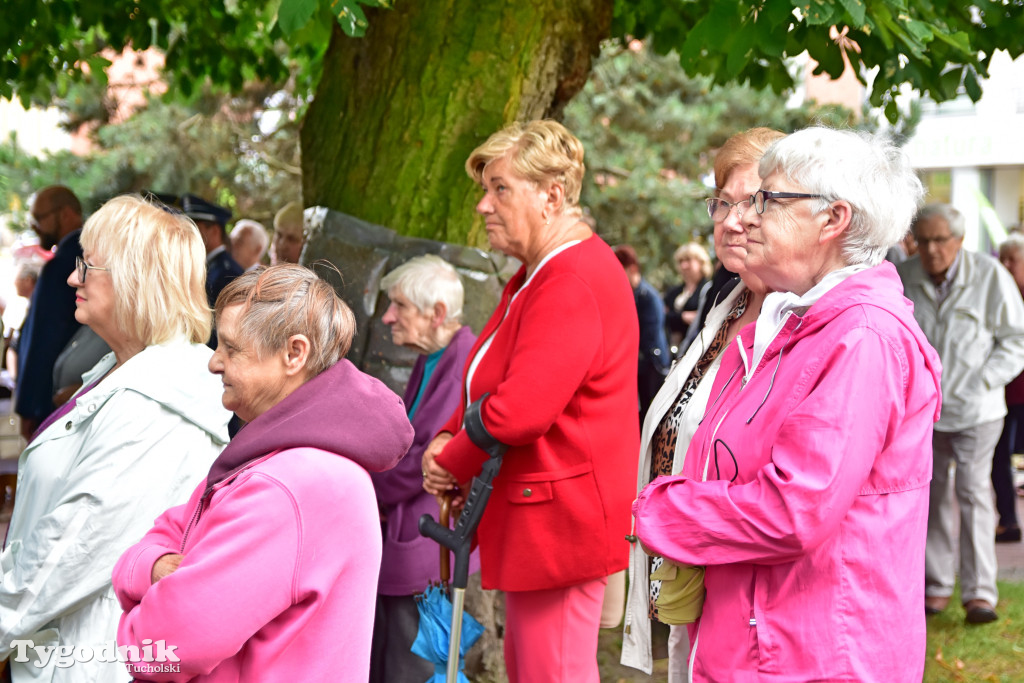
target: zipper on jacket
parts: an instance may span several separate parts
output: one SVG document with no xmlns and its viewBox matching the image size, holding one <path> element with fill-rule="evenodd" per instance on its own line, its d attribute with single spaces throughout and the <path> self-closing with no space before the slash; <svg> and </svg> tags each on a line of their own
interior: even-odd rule
<svg viewBox="0 0 1024 683">
<path fill-rule="evenodd" d="M 186 543 L 190 532 L 193 527 L 198 521 L 205 503 L 212 495 L 214 491 L 228 485 L 236 479 L 243 472 L 257 465 L 279 453 L 284 449 L 279 449 L 268 454 L 248 461 L 240 466 L 235 470 L 226 475 L 222 480 L 211 486 L 208 486 L 201 497 L 194 513 L 183 535 L 180 553 L 184 553 Z"/>
<path fill-rule="evenodd" d="M 717 404 L 728 387 L 731 383 L 739 369 L 738 367 L 737 367 L 720 391 L 718 395 L 713 402 L 709 405 L 707 407 L 704 414 L 698 424 L 698 425 L 702 424 L 704 420 L 711 412 Z"/>
<path fill-rule="evenodd" d="M 749 425 L 768 399 L 770 393 L 773 388 L 775 379 L 778 371 L 781 365 L 782 358 L 785 350 L 792 339 L 793 335 L 798 331 L 802 324 L 803 319 L 801 317 L 798 322 L 783 345 L 779 352 L 777 363 L 772 373 L 767 391 L 752 415 L 746 420 L 746 424 Z"/>
<path fill-rule="evenodd" d="M 693 673 L 697 650 L 699 643 L 699 636 L 701 628 L 700 621 L 699 619 L 697 623 L 697 628 L 694 639 L 693 645 L 690 652 L 688 664 L 688 680 L 693 681 Z"/>
<path fill-rule="evenodd" d="M 192 517 L 183 535 L 180 550 L 180 554 L 184 554 L 188 536 L 192 528 L 198 522 L 203 507 L 207 499 L 213 490 L 213 487 L 209 487 L 204 492 L 200 499 Z"/>
</svg>

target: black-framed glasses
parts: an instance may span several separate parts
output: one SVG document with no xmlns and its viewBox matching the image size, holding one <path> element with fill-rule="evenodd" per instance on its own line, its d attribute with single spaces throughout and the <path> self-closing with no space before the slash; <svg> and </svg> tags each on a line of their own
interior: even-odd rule
<svg viewBox="0 0 1024 683">
<path fill-rule="evenodd" d="M 92 269 L 104 271 L 108 271 L 109 269 L 105 267 L 100 267 L 88 264 L 82 257 L 76 257 L 76 268 L 79 281 L 84 284 L 88 270 Z"/>
<path fill-rule="evenodd" d="M 824 195 L 792 192 L 781 192 L 769 191 L 761 189 L 752 194 L 749 201 L 754 206 L 755 210 L 758 214 L 763 214 L 768 200 L 776 199 L 798 199 L 817 198 L 824 199 Z"/>
<path fill-rule="evenodd" d="M 733 208 L 737 209 L 738 214 L 742 214 L 750 204 L 750 200 L 744 200 L 740 202 L 732 203 L 722 199 L 714 197 L 707 197 L 705 200 L 709 217 L 713 220 L 718 221 L 724 220 L 729 214 Z"/>
</svg>

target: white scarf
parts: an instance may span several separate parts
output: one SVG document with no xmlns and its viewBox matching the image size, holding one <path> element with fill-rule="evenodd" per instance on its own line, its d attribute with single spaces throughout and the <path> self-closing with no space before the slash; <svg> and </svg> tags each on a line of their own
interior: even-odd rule
<svg viewBox="0 0 1024 683">
<path fill-rule="evenodd" d="M 742 342 L 737 338 L 740 354 L 745 366 L 744 384 L 749 381 L 768 347 L 784 327 L 789 317 L 798 311 L 801 315 L 829 291 L 849 277 L 872 266 L 865 264 L 848 266 L 831 272 L 802 296 L 792 292 L 772 292 L 766 296 L 756 322 L 752 362 L 748 362 Z"/>
</svg>

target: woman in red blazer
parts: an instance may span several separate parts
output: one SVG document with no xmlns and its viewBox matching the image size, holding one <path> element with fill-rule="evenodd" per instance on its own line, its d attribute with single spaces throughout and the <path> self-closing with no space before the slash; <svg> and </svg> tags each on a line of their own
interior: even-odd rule
<svg viewBox="0 0 1024 683">
<path fill-rule="evenodd" d="M 638 325 L 630 285 L 610 248 L 582 221 L 578 201 L 584 170 L 582 144 L 556 121 L 514 124 L 490 137 L 467 159 L 467 172 L 485 190 L 476 210 L 484 216 L 490 245 L 524 264 L 507 285 L 499 305 L 468 357 L 463 404 L 423 454 L 424 488 L 437 495 L 470 481 L 489 457 L 472 443 L 462 427 L 465 406 L 487 394 L 480 411 L 485 428 L 497 440 L 509 446 L 478 532 L 483 587 L 506 591 L 506 664 L 511 682 L 598 682 L 597 634 L 606 577 L 627 566 L 629 532 L 639 438 L 636 420 L 636 364 Z"/>
</svg>

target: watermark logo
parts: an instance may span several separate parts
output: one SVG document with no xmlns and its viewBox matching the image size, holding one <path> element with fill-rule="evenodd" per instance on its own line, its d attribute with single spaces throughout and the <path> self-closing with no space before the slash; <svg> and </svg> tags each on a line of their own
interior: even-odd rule
<svg viewBox="0 0 1024 683">
<path fill-rule="evenodd" d="M 135 645 L 119 646 L 113 641 L 109 641 L 97 650 L 89 646 L 61 645 L 42 645 L 36 646 L 32 640 L 11 640 L 10 648 L 14 651 L 13 661 L 21 663 L 29 663 L 38 668 L 44 668 L 52 661 L 56 668 L 67 668 L 75 664 L 96 661 L 104 663 L 120 662 L 125 663 L 130 673 L 176 673 L 180 671 L 180 659 L 175 653 L 177 646 L 166 644 L 164 640 L 153 641 L 149 639 L 143 640 L 141 647 Z"/>
</svg>

